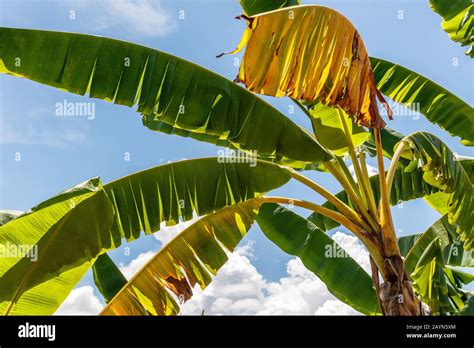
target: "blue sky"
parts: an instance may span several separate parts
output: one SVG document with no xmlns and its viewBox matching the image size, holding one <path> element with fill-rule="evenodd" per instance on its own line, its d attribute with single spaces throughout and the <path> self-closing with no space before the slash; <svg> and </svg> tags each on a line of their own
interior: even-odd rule
<svg viewBox="0 0 474 348">
<path fill-rule="evenodd" d="M 25 210 L 60 191 L 95 176 L 99 176 L 106 182 L 139 170 L 179 159 L 217 155 L 217 147 L 189 139 L 152 132 L 142 126 L 140 115 L 131 109 L 95 100 L 96 116 L 92 121 L 82 118 L 59 118 L 54 115 L 55 104 L 64 101 L 87 101 L 85 97 L 70 94 L 23 79 L 0 75 L 0 208 Z M 164 51 L 191 61 L 232 79 L 238 74 L 231 55 L 216 59 L 216 54 L 232 49 L 240 39 L 245 23 L 233 18 L 242 12 L 237 0 L 151 1 L 138 8 L 133 0 L 110 2 L 104 1 L 59 1 L 3 0 L 0 4 L 0 26 L 44 29 L 94 34 L 130 41 Z M 452 42 L 440 26 L 441 18 L 430 9 L 427 0 L 332 0 L 328 1 L 303 1 L 303 3 L 318 3 L 338 10 L 354 23 L 364 40 L 370 55 L 392 61 L 423 74 L 448 89 L 472 105 L 474 97 L 473 64 L 463 53 L 464 49 Z M 242 244 L 252 240 L 254 249 L 252 263 L 266 279 L 277 280 L 286 274 L 286 264 L 291 259 L 265 238 L 255 225 Z M 401 235 L 422 232 L 440 216 L 419 199 L 393 209 L 395 223 Z M 473 152 L 464 147 L 455 139 L 423 118 L 397 117 L 388 126 L 406 134 L 419 130 L 432 132 L 445 141 L 455 152 L 472 156 Z M 127 264 L 141 253 L 159 248 L 160 242 L 151 236 L 129 244 L 131 255 L 125 255 L 122 247 L 111 255 L 117 262 Z M 291 183 L 283 188 L 276 190 L 275 194 L 321 201 L 298 184 Z M 298 112 L 288 115 L 289 99 L 266 99 L 300 125 L 311 128 L 305 117 Z M 329 176 L 319 173 L 307 174 L 333 191 L 338 191 L 338 185 Z M 91 279 L 89 274 L 80 284 L 91 284 Z M 21 161 L 14 160 L 17 153 L 21 153 Z M 123 160 L 126 153 L 130 155 L 130 161 Z M 74 10 L 75 19 L 69 18 Z"/>
</svg>

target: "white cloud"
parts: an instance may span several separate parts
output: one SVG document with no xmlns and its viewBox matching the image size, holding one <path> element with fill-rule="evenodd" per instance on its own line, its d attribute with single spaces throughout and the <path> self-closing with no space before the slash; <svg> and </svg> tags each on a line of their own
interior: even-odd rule
<svg viewBox="0 0 474 348">
<path fill-rule="evenodd" d="M 199 219 L 194 213 L 194 217 L 190 220 L 185 222 L 181 221 L 177 224 L 172 226 L 166 226 L 165 222 L 161 222 L 159 231 L 153 234 L 154 237 L 163 244 L 166 244 L 185 229 L 191 225 Z"/>
<path fill-rule="evenodd" d="M 60 307 L 56 312 L 55 315 L 97 315 L 102 309 L 104 305 L 101 302 L 98 297 L 95 296 L 93 286 L 83 286 L 78 288 L 72 290 L 72 291 Z"/>
<path fill-rule="evenodd" d="M 119 264 L 119 269 L 128 280 L 136 274 L 138 270 L 140 270 L 145 264 L 147 262 L 157 253 L 153 251 L 147 251 L 147 252 L 139 254 L 139 256 L 131 261 L 128 265 L 126 265 L 122 263 Z"/>
<path fill-rule="evenodd" d="M 163 36 L 177 31 L 177 22 L 159 0 L 93 0 L 83 1 L 73 0 L 68 2 L 71 10 L 86 12 L 89 26 L 92 23 L 96 30 L 100 31 L 115 27 L 143 36 L 154 37 Z M 78 12 L 77 18 L 80 18 L 80 12 Z"/>
<path fill-rule="evenodd" d="M 170 15 L 162 6 L 159 1 L 137 0 L 112 0 L 107 2 L 107 8 L 108 14 L 116 19 L 121 23 L 127 26 L 131 26 L 133 30 L 140 34 L 148 36 L 162 36 L 170 33 L 176 30 L 176 22 L 172 19 Z"/>
<path fill-rule="evenodd" d="M 211 284 L 203 292 L 196 286 L 193 298 L 182 306 L 182 314 L 200 314 L 203 310 L 210 315 L 214 314 L 241 315 L 246 314 L 269 315 L 276 314 L 287 315 L 291 314 L 298 315 L 328 315 L 333 314 L 346 315 L 359 313 L 347 305 L 336 299 L 327 289 L 324 283 L 311 272 L 305 268 L 300 259 L 291 259 L 287 264 L 287 275 L 276 282 L 267 282 L 250 262 L 251 248 L 247 245 L 242 248 L 238 248 L 234 254 L 230 255 L 229 260 L 219 272 Z M 370 267 L 368 253 L 356 237 L 350 236 L 337 231 L 332 237 L 367 271 Z"/>
<path fill-rule="evenodd" d="M 193 298 L 182 306 L 182 314 L 200 314 L 204 308 L 206 314 L 254 314 L 263 309 L 263 302 L 265 298 L 263 291 L 267 284 L 261 275 L 251 263 L 248 257 L 242 253 L 242 249 L 238 247 L 235 252 L 229 255 L 229 261 L 221 268 L 211 284 L 203 292 L 196 285 Z"/>
<path fill-rule="evenodd" d="M 194 218 L 188 221 L 184 222 L 179 222 L 178 224 L 171 226 L 166 226 L 164 222 L 161 225 L 159 231 L 153 234 L 154 238 L 159 241 L 164 245 L 166 244 L 190 225 L 199 219 L 196 215 Z M 119 268 L 126 278 L 129 279 L 135 275 L 152 257 L 156 255 L 157 251 L 151 250 L 140 254 L 128 264 L 120 263 Z"/>
<path fill-rule="evenodd" d="M 374 175 L 378 174 L 378 170 L 377 168 L 372 166 L 368 164 L 366 164 L 367 170 L 369 177 Z M 355 181 L 357 182 L 357 180 L 354 167 L 352 163 L 348 168 Z"/>
<path fill-rule="evenodd" d="M 354 259 L 367 273 L 371 272 L 369 253 L 359 240 L 355 237 L 341 232 L 337 232 L 332 235 L 333 239 Z"/>
<path fill-rule="evenodd" d="M 201 217 L 194 216 L 191 220 L 183 222 L 182 221 L 175 225 L 171 226 L 166 226 L 165 222 L 161 223 L 159 231 L 153 234 L 154 238 L 159 241 L 164 245 L 170 241 L 176 236 L 189 226 L 198 220 Z M 150 250 L 146 252 L 139 254 L 137 258 L 133 259 L 129 264 L 120 263 L 119 268 L 127 279 L 129 279 L 138 271 L 154 256 L 156 255 L 157 251 Z"/>
<path fill-rule="evenodd" d="M 323 305 L 316 310 L 315 314 L 318 315 L 351 315 L 360 314 L 344 303 L 338 300 L 327 300 Z"/>
</svg>

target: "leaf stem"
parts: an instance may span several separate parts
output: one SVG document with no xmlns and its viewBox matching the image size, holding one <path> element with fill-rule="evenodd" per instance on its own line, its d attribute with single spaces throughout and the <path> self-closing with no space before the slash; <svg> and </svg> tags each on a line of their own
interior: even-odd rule
<svg viewBox="0 0 474 348">
<path fill-rule="evenodd" d="M 361 238 L 365 238 L 366 232 L 359 226 L 342 214 L 333 210 L 323 207 L 312 202 L 307 201 L 298 199 L 283 197 L 268 196 L 264 196 L 262 200 L 266 203 L 277 203 L 288 204 L 298 206 L 306 209 L 311 210 L 317 213 L 325 216 L 335 221 L 344 226 Z"/>
<path fill-rule="evenodd" d="M 284 197 L 264 196 L 262 199 L 264 203 L 276 203 L 293 205 L 304 208 L 325 216 L 337 222 L 347 228 L 358 237 L 367 248 L 369 252 L 373 257 L 378 267 L 382 267 L 383 263 L 383 259 L 380 253 L 381 246 L 377 240 L 373 238 L 373 236 L 357 224 L 353 222 L 347 217 L 340 213 L 308 201 Z"/>
<path fill-rule="evenodd" d="M 362 199 L 361 196 L 360 191 L 353 177 L 344 161 L 341 157 L 337 157 L 336 160 L 336 164 L 340 169 L 342 172 L 345 179 L 352 189 L 352 190 L 357 198 L 358 203 Z M 360 203 L 359 206 L 361 206 Z"/>
<path fill-rule="evenodd" d="M 350 199 L 362 214 L 366 213 L 367 208 L 363 201 L 363 198 L 360 193 L 357 185 L 351 175 L 345 164 L 339 157 L 335 156 L 337 163 L 337 165 L 329 161 L 324 163 L 325 166 L 331 173 L 339 182 L 343 188 L 347 193 Z M 312 117 L 308 110 L 302 105 L 300 101 L 292 99 L 295 104 L 312 120 Z M 343 120 L 342 123 L 345 128 L 346 140 L 348 135 L 347 126 Z M 350 143 L 348 146 L 350 148 L 352 144 L 352 149 L 354 149 L 353 145 L 352 140 L 349 135 Z M 370 223 L 371 218 L 367 216 L 364 216 L 368 219 L 371 226 L 374 227 L 375 223 Z M 355 221 L 363 221 L 358 215 Z M 337 206 L 333 201 L 333 205 Z M 367 225 L 364 221 L 363 223 L 367 226 Z M 337 113 L 340 113 L 339 109 Z"/>
<path fill-rule="evenodd" d="M 390 219 L 390 212 L 388 196 L 384 166 L 383 158 L 382 153 L 382 149 L 381 136 L 380 129 L 374 128 L 376 147 L 376 152 L 379 174 L 379 180 L 381 197 L 380 198 L 379 209 L 381 213 L 381 219 Z"/>
<path fill-rule="evenodd" d="M 376 151 L 379 175 L 380 194 L 381 196 L 379 205 L 381 233 L 382 235 L 383 252 L 385 257 L 389 257 L 395 255 L 400 255 L 399 247 L 397 243 L 393 225 L 389 203 L 389 198 L 387 190 L 386 180 L 383 160 L 382 149 L 381 134 L 379 128 L 374 128 L 376 147 Z"/>
<path fill-rule="evenodd" d="M 325 198 L 336 207 L 337 210 L 342 213 L 346 216 L 350 218 L 352 221 L 361 225 L 366 229 L 370 229 L 368 225 L 364 222 L 356 212 L 342 201 L 324 188 L 315 182 L 308 178 L 295 171 L 292 173 L 292 177 L 315 191 Z"/>
<path fill-rule="evenodd" d="M 361 168 L 358 158 L 356 154 L 354 144 L 352 140 L 351 133 L 348 127 L 345 113 L 342 109 L 338 108 L 337 110 L 344 132 L 348 149 L 349 154 L 351 158 L 354 168 L 355 173 L 357 178 L 357 182 L 362 200 L 364 210 L 370 210 L 370 204 L 369 191 L 366 185 L 366 181 L 364 177 L 364 173 Z M 372 215 L 374 215 L 376 211 L 372 211 Z"/>
<path fill-rule="evenodd" d="M 328 161 L 323 163 L 328 170 L 338 181 L 347 194 L 349 198 L 354 204 L 355 206 L 359 207 L 359 203 L 360 199 L 358 194 L 356 190 L 347 176 L 343 169 L 338 162 L 341 158 L 336 157 L 336 162 Z M 350 172 L 349 175 L 350 177 Z M 355 186 L 355 181 L 354 184 Z"/>
<path fill-rule="evenodd" d="M 405 149 L 405 147 L 409 144 L 405 141 L 402 141 L 398 146 L 392 158 L 389 169 L 388 170 L 386 179 L 387 193 L 387 194 L 389 198 L 391 194 L 391 190 L 395 172 L 401 155 Z"/>
<path fill-rule="evenodd" d="M 375 197 L 373 191 L 372 186 L 370 182 L 370 178 L 367 170 L 367 166 L 365 158 L 365 154 L 362 150 L 359 154 L 359 159 L 361 164 L 361 168 L 363 172 L 363 179 L 364 177 L 366 188 L 367 186 L 369 201 L 369 207 L 374 218 L 377 218 L 378 211 L 377 208 L 375 201 Z"/>
<path fill-rule="evenodd" d="M 369 224 L 371 229 L 375 231 L 379 231 L 380 230 L 378 225 L 374 218 L 369 215 L 367 211 L 364 207 L 361 202 L 360 193 L 356 186 L 355 182 L 352 177 L 344 162 L 338 157 L 336 157 L 336 163 L 330 162 L 324 162 L 324 165 L 339 182 L 347 194 L 349 199 L 354 205 L 359 213 L 364 217 L 365 221 L 365 225 Z"/>
</svg>

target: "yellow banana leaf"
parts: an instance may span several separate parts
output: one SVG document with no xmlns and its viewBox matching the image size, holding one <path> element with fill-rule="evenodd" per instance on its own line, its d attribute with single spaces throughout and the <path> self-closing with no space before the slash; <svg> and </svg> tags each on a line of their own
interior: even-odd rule
<svg viewBox="0 0 474 348">
<path fill-rule="evenodd" d="M 203 290 L 211 282 L 212 278 L 228 259 L 227 253 L 232 252 L 254 222 L 260 206 L 262 202 L 260 198 L 254 198 L 244 202 L 226 207 L 202 218 L 187 228 L 165 246 L 144 266 L 135 275 L 116 295 L 102 311 L 100 315 L 176 315 L 180 310 L 178 302 L 183 303 L 192 297 L 192 288 L 198 283 Z"/>
<path fill-rule="evenodd" d="M 300 100 L 321 102 L 325 105 L 342 108 L 359 124 L 372 128 L 381 128 L 385 125 L 377 107 L 377 99 L 382 103 L 391 118 L 391 112 L 383 97 L 376 88 L 368 54 L 363 42 L 355 27 L 343 16 L 334 10 L 322 6 L 310 5 L 289 7 L 250 17 L 242 16 L 249 23 L 236 50 L 230 53 L 236 53 L 247 45 L 236 82 L 244 82 L 248 90 L 261 94 L 278 97 L 285 96 Z"/>
</svg>

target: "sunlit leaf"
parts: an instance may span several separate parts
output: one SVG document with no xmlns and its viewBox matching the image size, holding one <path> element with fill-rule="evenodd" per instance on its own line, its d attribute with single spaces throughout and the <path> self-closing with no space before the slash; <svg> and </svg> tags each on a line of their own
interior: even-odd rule
<svg viewBox="0 0 474 348">
<path fill-rule="evenodd" d="M 314 132 L 318 142 L 326 148 L 332 151 L 335 155 L 342 156 L 348 152 L 348 149 L 343 126 L 338 115 L 336 109 L 325 106 L 321 104 L 316 104 L 310 108 L 308 112 L 311 116 L 311 120 Z M 349 130 L 352 141 L 355 147 L 362 145 L 369 137 L 370 133 L 361 126 L 354 124 L 351 122 L 346 122 L 347 126 Z"/>
<path fill-rule="evenodd" d="M 91 266 L 99 254 L 111 247 L 110 229 L 114 215 L 113 208 L 98 179 L 96 178 L 72 188 L 38 205 L 27 212 L 0 226 L 0 246 L 6 257 L 0 257 L 0 314 L 17 315 L 45 315 L 52 314 L 64 300 L 68 294 Z M 14 256 L 13 251 L 19 253 Z"/>
<path fill-rule="evenodd" d="M 403 104 L 409 108 L 414 115 L 417 111 L 426 117 L 429 121 L 438 125 L 442 128 L 446 130 L 452 135 L 460 137 L 463 144 L 468 145 L 474 145 L 474 109 L 467 103 L 449 91 L 438 84 L 417 73 L 397 64 L 377 58 L 371 58 L 374 76 L 378 89 L 385 95 L 395 101 Z"/>
</svg>

